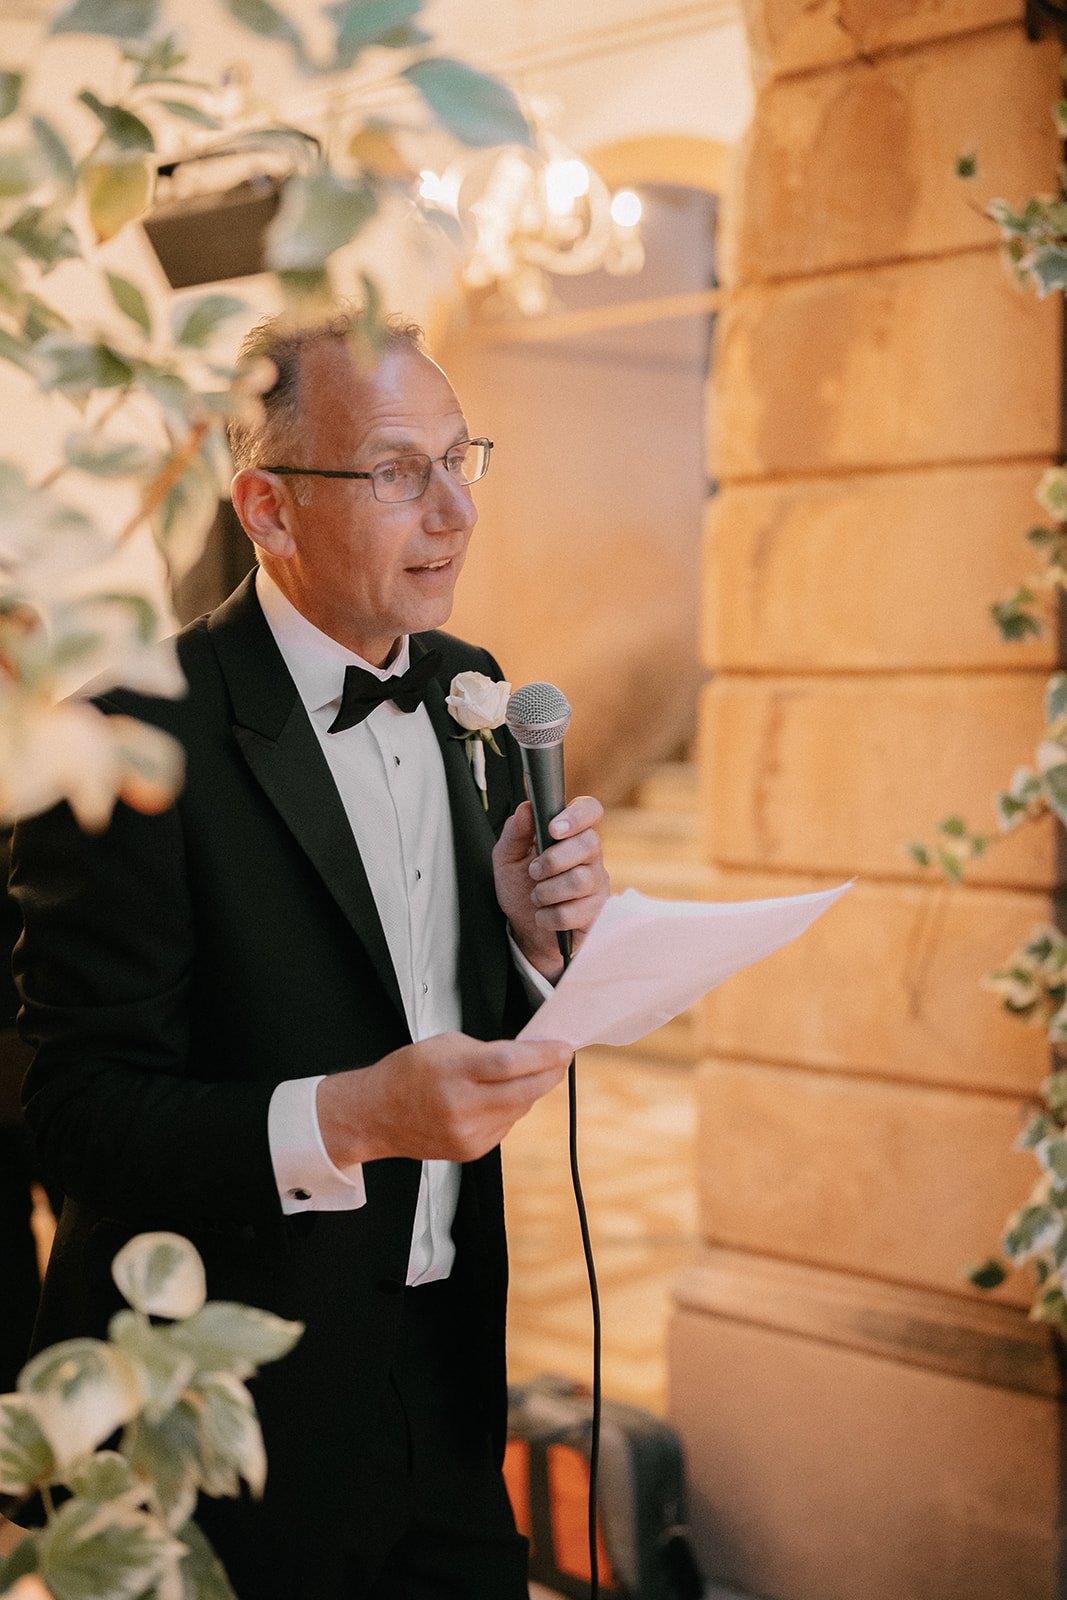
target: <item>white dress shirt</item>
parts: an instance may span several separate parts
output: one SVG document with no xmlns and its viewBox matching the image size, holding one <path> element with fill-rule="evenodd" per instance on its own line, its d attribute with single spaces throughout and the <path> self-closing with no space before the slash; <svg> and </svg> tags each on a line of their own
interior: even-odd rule
<svg viewBox="0 0 1067 1600">
<path fill-rule="evenodd" d="M 458 899 L 450 807 L 441 750 L 424 705 L 406 714 L 389 701 L 379 705 L 358 725 L 333 735 L 328 730 L 339 708 L 345 668 L 354 663 L 384 680 L 404 672 L 410 663 L 407 637 L 390 666 L 378 669 L 318 629 L 293 607 L 261 567 L 255 576 L 258 600 L 320 743 L 343 804 L 380 917 L 413 1042 L 462 1027 L 458 972 L 459 932 Z M 339 1169 L 327 1154 L 317 1118 L 315 1095 L 323 1075 L 286 1080 L 275 1088 L 268 1112 L 268 1144 L 284 1213 L 308 1211 L 354 1209 L 367 1203 L 361 1164 Z M 461 1175 L 454 1162 L 423 1161 L 407 1277 L 409 1286 L 448 1277 L 455 1255 L 451 1234 Z M 512 954 L 535 1004 L 551 987 L 512 944 Z"/>
</svg>

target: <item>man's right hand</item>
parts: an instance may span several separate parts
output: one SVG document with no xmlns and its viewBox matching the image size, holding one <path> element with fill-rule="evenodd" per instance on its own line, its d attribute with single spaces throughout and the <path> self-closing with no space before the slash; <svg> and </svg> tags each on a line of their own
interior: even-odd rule
<svg viewBox="0 0 1067 1600">
<path fill-rule="evenodd" d="M 572 1053 L 568 1045 L 557 1041 L 480 1041 L 460 1033 L 445 1033 L 404 1047 L 365 1068 L 328 1075 L 318 1086 L 316 1104 L 320 1127 L 328 1155 L 337 1167 L 393 1156 L 463 1162 L 479 1158 L 499 1143 L 517 1120 L 564 1076 Z"/>
</svg>

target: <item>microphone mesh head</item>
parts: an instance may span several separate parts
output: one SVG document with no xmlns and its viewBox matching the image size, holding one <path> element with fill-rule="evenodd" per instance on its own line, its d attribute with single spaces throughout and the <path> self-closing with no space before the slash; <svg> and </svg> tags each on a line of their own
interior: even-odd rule
<svg viewBox="0 0 1067 1600">
<path fill-rule="evenodd" d="M 571 708 L 566 698 L 558 688 L 548 683 L 536 682 L 522 687 L 514 692 L 509 699 L 506 712 L 507 726 L 518 743 L 526 747 L 549 746 L 560 743 L 567 731 L 571 716 Z"/>
</svg>

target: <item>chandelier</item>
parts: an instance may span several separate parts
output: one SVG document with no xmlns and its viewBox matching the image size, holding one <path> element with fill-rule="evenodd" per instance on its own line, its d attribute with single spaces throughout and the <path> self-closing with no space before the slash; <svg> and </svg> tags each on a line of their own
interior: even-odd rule
<svg viewBox="0 0 1067 1600">
<path fill-rule="evenodd" d="M 461 271 L 463 284 L 473 291 L 487 291 L 499 310 L 537 316 L 549 308 L 552 296 L 550 275 L 575 275 L 601 269 L 616 275 L 637 274 L 645 260 L 639 228 L 643 203 L 633 190 L 610 192 L 599 175 L 551 134 L 538 130 L 534 147 L 514 146 L 466 153 L 440 174 L 424 169 L 419 194 L 427 204 L 457 219 L 464 233 L 465 257 Z"/>
</svg>

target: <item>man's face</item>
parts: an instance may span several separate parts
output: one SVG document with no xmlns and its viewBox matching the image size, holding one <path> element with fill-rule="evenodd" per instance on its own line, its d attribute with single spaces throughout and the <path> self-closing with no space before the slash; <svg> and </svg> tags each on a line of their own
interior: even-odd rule
<svg viewBox="0 0 1067 1600">
<path fill-rule="evenodd" d="M 455 586 L 477 516 L 470 488 L 454 480 L 437 459 L 469 433 L 457 399 L 442 371 L 427 357 L 407 346 L 389 350 L 373 372 L 357 373 L 342 341 L 313 346 L 305 355 L 300 377 L 301 430 L 288 464 L 367 471 L 397 455 L 423 453 L 435 459 L 427 489 L 419 499 L 394 504 L 377 501 L 370 480 L 312 479 L 313 495 L 306 507 L 289 502 L 295 551 L 285 559 L 269 561 L 271 574 L 293 604 L 320 628 L 374 664 L 385 664 L 399 635 L 442 626 L 451 613 Z"/>
</svg>

